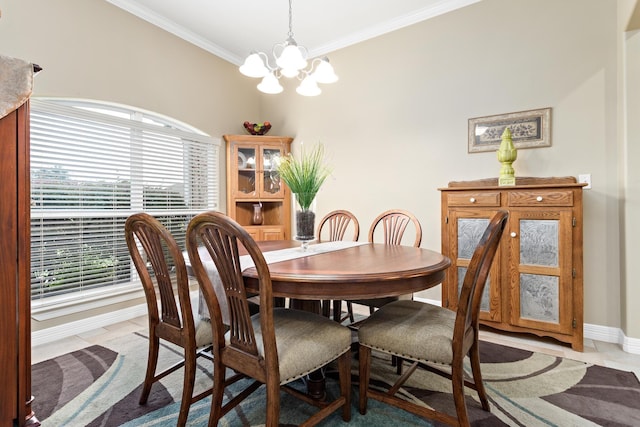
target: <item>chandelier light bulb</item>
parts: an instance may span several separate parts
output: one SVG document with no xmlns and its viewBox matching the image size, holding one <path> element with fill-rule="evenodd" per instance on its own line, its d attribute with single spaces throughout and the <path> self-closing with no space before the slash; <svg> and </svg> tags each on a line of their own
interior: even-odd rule
<svg viewBox="0 0 640 427">
<path fill-rule="evenodd" d="M 326 84 L 334 83 L 338 80 L 338 76 L 336 74 L 327 57 L 324 57 L 320 60 L 314 60 L 314 62 L 319 61 L 315 72 L 312 74 L 316 82 Z"/>
<path fill-rule="evenodd" d="M 280 68 L 285 69 L 290 69 L 301 70 L 307 66 L 307 62 L 302 53 L 299 47 L 293 41 L 293 44 L 287 44 L 283 50 L 280 56 L 277 58 L 276 63 Z"/>
<path fill-rule="evenodd" d="M 256 86 L 261 92 L 269 94 L 277 94 L 282 92 L 283 88 L 280 84 L 278 80 L 273 73 L 269 73 L 262 79 L 261 83 Z"/>
<path fill-rule="evenodd" d="M 304 96 L 316 96 L 321 93 L 321 89 L 317 85 L 316 80 L 311 76 L 307 76 L 301 83 L 296 90 L 297 93 Z"/>
<path fill-rule="evenodd" d="M 257 78 L 261 78 L 270 73 L 269 69 L 265 66 L 264 62 L 260 56 L 257 52 L 253 52 L 248 56 L 243 64 L 239 69 L 242 74 L 250 77 Z"/>
</svg>

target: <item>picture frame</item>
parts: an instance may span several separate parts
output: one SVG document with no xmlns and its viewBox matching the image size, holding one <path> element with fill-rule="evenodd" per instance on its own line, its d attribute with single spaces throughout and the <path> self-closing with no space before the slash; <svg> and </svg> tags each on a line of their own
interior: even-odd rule
<svg viewBox="0 0 640 427">
<path fill-rule="evenodd" d="M 506 127 L 510 128 L 512 135 L 512 140 L 516 149 L 546 147 L 551 146 L 551 107 L 496 115 L 468 119 L 468 153 L 497 151 L 500 145 L 502 133 Z"/>
</svg>

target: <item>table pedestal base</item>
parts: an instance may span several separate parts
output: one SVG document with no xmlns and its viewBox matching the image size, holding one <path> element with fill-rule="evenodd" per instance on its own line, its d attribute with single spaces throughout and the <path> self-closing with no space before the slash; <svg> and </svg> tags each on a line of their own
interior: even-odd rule
<svg viewBox="0 0 640 427">
<path fill-rule="evenodd" d="M 291 299 L 289 305 L 290 308 L 299 310 L 306 311 L 318 314 L 322 314 L 321 311 L 321 301 L 315 300 L 305 300 Z"/>
</svg>

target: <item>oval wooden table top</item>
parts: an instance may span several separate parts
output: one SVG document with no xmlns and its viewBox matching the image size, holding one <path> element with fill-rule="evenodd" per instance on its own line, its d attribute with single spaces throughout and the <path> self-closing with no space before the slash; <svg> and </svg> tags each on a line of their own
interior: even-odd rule
<svg viewBox="0 0 640 427">
<path fill-rule="evenodd" d="M 449 258 L 429 249 L 373 243 L 367 243 L 334 251 L 314 254 L 312 244 L 309 250 L 309 256 L 269 264 L 273 292 L 274 296 L 306 300 L 319 300 L 336 299 L 349 300 L 375 298 L 404 295 L 433 287 L 443 282 L 445 271 L 451 264 Z M 262 250 L 266 251 L 295 247 L 299 243 L 294 241 L 258 242 Z M 249 268 L 243 272 L 247 290 L 257 292 L 258 288 L 256 268 Z"/>
</svg>

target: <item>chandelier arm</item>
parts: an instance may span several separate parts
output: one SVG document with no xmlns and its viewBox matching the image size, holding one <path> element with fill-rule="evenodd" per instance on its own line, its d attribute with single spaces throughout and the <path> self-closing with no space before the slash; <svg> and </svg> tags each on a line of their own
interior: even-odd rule
<svg viewBox="0 0 640 427">
<path fill-rule="evenodd" d="M 322 58 L 318 57 L 312 59 L 307 73 L 311 75 L 314 71 L 314 67 L 316 70 L 317 68 L 322 61 Z"/>
<path fill-rule="evenodd" d="M 267 54 L 261 51 L 257 52 L 257 53 L 263 60 L 267 69 L 271 72 L 275 71 L 277 68 L 277 66 L 273 68 L 269 62 L 269 58 Z"/>
</svg>

